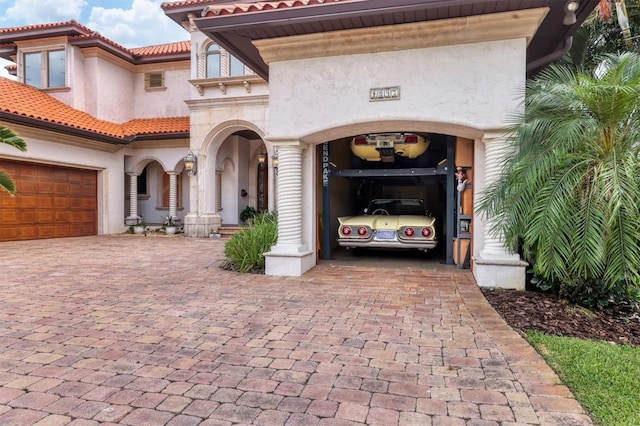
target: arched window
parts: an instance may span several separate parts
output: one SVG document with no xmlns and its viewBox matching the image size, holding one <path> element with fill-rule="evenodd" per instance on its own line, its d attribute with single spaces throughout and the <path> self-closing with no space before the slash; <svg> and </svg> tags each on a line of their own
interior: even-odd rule
<svg viewBox="0 0 640 426">
<path fill-rule="evenodd" d="M 206 54 L 206 78 L 215 78 L 221 76 L 221 55 L 220 48 L 217 44 L 213 43 L 207 47 Z"/>
</svg>

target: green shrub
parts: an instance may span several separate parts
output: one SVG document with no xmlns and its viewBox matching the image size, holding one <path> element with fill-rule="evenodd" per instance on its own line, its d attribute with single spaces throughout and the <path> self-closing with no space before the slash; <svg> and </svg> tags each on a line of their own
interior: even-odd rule
<svg viewBox="0 0 640 426">
<path fill-rule="evenodd" d="M 246 206 L 240 213 L 239 218 L 241 223 L 244 224 L 249 224 L 251 221 L 258 213 L 256 209 L 250 206 Z"/>
<path fill-rule="evenodd" d="M 265 263 L 264 253 L 270 250 L 277 240 L 277 217 L 275 213 L 262 213 L 253 217 L 250 227 L 239 232 L 233 235 L 230 240 L 226 242 L 224 252 L 226 260 L 222 268 L 243 272 L 263 272 Z"/>
</svg>

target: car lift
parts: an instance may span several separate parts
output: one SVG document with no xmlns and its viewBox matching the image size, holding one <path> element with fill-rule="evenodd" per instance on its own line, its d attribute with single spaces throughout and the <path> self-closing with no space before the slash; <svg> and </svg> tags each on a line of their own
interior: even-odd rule
<svg viewBox="0 0 640 426">
<path fill-rule="evenodd" d="M 321 144 L 322 174 L 322 231 L 323 229 L 321 259 L 326 260 L 331 259 L 331 230 L 330 215 L 323 212 L 330 212 L 330 177 L 356 178 L 377 177 L 411 177 L 434 176 L 446 176 L 446 216 L 444 240 L 446 244 L 445 264 L 454 265 L 453 252 L 453 237 L 455 233 L 455 214 L 456 210 L 455 193 L 455 166 L 454 162 L 455 152 L 455 138 L 447 137 L 447 159 L 442 161 L 436 168 L 376 169 L 353 169 L 341 170 L 329 161 L 329 142 Z"/>
</svg>

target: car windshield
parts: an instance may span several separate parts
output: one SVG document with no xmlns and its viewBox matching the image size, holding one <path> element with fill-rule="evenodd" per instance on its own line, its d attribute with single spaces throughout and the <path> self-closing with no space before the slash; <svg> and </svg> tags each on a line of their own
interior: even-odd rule
<svg viewBox="0 0 640 426">
<path fill-rule="evenodd" d="M 374 214 L 376 210 L 383 209 L 390 215 L 426 215 L 426 208 L 422 200 L 412 199 L 379 199 L 377 200 L 372 200 L 367 211 L 370 214 Z"/>
</svg>

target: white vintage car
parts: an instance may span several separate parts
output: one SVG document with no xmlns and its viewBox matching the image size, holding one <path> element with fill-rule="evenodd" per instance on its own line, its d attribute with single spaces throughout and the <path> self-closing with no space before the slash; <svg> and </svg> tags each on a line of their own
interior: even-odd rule
<svg viewBox="0 0 640 426">
<path fill-rule="evenodd" d="M 437 241 L 435 227 L 435 218 L 429 214 L 423 201 L 419 199 L 373 199 L 363 215 L 357 216 L 339 217 L 338 236 L 337 240 L 339 245 L 348 248 L 358 248 L 415 249 L 426 251 L 433 249 L 437 246 Z"/>
<path fill-rule="evenodd" d="M 396 157 L 402 157 L 410 159 L 414 159 L 421 155 L 426 151 L 430 144 L 430 140 L 420 135 L 412 133 L 378 133 L 355 136 L 351 141 L 351 150 L 354 155 L 362 160 L 370 162 L 375 162 L 390 163 L 395 161 Z"/>
</svg>

